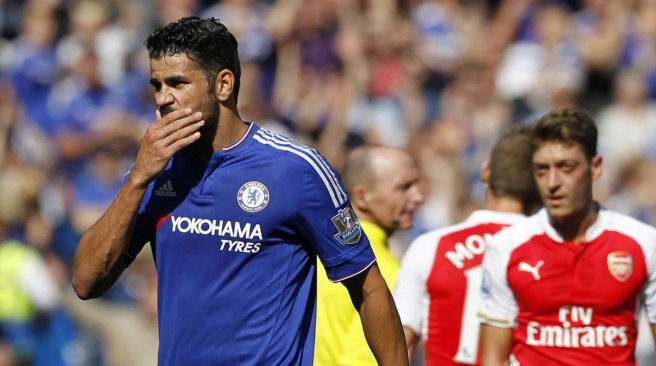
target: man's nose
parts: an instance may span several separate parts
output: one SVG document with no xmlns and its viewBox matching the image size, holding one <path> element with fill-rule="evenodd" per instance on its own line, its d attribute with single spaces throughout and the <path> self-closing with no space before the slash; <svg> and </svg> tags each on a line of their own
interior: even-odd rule
<svg viewBox="0 0 656 366">
<path fill-rule="evenodd" d="M 555 169 L 551 169 L 548 174 L 547 181 L 548 186 L 550 189 L 554 189 L 558 187 L 560 184 L 560 178 L 557 170 Z"/>
<path fill-rule="evenodd" d="M 424 202 L 425 198 L 424 194 L 423 193 L 418 184 L 417 184 L 412 187 L 410 194 L 411 199 L 417 206 L 422 204 Z"/>
<path fill-rule="evenodd" d="M 174 97 L 169 93 L 159 93 L 156 97 L 156 102 L 159 107 L 164 106 L 169 104 L 173 102 L 174 101 Z"/>
</svg>

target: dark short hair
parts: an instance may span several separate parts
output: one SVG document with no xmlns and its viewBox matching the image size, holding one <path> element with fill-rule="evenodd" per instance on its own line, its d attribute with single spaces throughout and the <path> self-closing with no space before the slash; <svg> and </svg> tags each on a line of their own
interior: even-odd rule
<svg viewBox="0 0 656 366">
<path fill-rule="evenodd" d="M 489 182 L 489 188 L 496 197 L 508 197 L 521 201 L 527 214 L 542 203 L 532 174 L 532 154 L 533 150 L 531 140 L 530 129 L 514 127 L 507 130 L 495 144 L 492 150 L 490 159 L 491 167 Z"/>
<path fill-rule="evenodd" d="M 572 145 L 579 145 L 589 160 L 597 155 L 597 143 L 598 131 L 592 116 L 586 111 L 580 108 L 564 108 L 566 109 L 554 110 L 549 112 L 537 120 L 532 132 L 532 140 L 535 147 L 544 142 L 559 142 Z"/>
<path fill-rule="evenodd" d="M 241 68 L 238 53 L 238 41 L 218 19 L 213 18 L 203 19 L 196 17 L 186 17 L 154 30 L 144 43 L 151 59 L 160 59 L 166 56 L 184 54 L 197 64 L 204 73 L 212 91 L 214 87 L 214 80 L 219 71 L 226 69 L 230 70 L 235 76 L 234 96 L 236 101 L 239 92 Z"/>
</svg>

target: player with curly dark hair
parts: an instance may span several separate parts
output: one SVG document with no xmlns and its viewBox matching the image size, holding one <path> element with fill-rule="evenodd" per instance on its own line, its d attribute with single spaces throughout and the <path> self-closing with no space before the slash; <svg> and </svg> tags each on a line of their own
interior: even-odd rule
<svg viewBox="0 0 656 366">
<path fill-rule="evenodd" d="M 331 280 L 344 283 L 361 318 L 369 344 L 381 366 L 408 364 L 402 328 L 389 290 L 379 271 L 368 240 L 353 211 L 338 174 L 317 151 L 241 119 L 237 111 L 240 70 L 235 37 L 216 19 L 184 18 L 155 31 L 145 43 L 150 55 L 151 83 L 157 107 L 157 120 L 148 128 L 135 161 L 113 203 L 104 214 L 82 237 L 75 255 L 73 285 L 79 297 L 87 299 L 103 295 L 147 242 L 152 244 L 158 275 L 159 365 L 311 365 L 313 360 L 316 289 L 316 255 L 323 263 Z"/>
</svg>

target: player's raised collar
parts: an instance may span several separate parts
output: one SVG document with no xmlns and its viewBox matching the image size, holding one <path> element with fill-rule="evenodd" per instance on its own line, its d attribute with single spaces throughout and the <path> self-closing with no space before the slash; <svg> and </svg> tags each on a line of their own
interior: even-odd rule
<svg viewBox="0 0 656 366">
<path fill-rule="evenodd" d="M 497 222 L 511 224 L 515 223 L 526 218 L 526 216 L 522 214 L 517 213 L 505 212 L 494 211 L 481 209 L 474 211 L 470 214 L 466 220 L 467 223 L 480 224 L 480 223 Z"/>
<path fill-rule="evenodd" d="M 585 238 L 585 242 L 590 242 L 599 237 L 607 229 L 610 218 L 610 214 L 605 207 L 598 204 L 599 210 L 596 222 L 586 230 Z M 550 222 L 546 208 L 542 208 L 537 214 L 540 224 L 544 229 L 546 234 L 553 240 L 561 243 L 565 241 L 559 233 L 553 227 Z"/>
</svg>

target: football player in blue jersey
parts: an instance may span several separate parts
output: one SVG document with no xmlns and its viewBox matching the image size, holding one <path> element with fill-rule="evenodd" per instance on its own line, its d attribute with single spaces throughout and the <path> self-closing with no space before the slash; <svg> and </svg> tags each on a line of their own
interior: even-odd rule
<svg viewBox="0 0 656 366">
<path fill-rule="evenodd" d="M 338 174 L 317 151 L 259 127 L 256 123 L 242 121 L 237 110 L 240 70 L 236 39 L 217 19 L 184 18 L 154 31 L 145 42 L 150 56 L 151 80 L 157 107 L 157 119 L 144 135 L 138 155 L 112 205 L 81 238 L 74 261 L 73 287 L 82 300 L 101 296 L 115 281 L 148 241 L 152 246 L 158 274 L 159 365 L 311 365 L 313 360 L 316 290 L 316 255 L 321 259 L 331 280 L 345 284 L 360 315 L 369 345 L 380 365 L 408 365 L 403 332 L 393 300 L 376 264 L 369 242 L 356 218 Z"/>
</svg>

